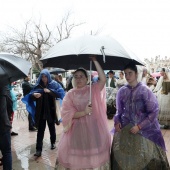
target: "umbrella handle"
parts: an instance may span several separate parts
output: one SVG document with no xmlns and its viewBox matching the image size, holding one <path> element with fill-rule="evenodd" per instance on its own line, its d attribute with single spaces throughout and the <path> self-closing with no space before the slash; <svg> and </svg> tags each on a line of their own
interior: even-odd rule
<svg viewBox="0 0 170 170">
<path fill-rule="evenodd" d="M 90 100 L 88 105 L 90 106 L 91 104 Z M 88 113 L 88 115 L 91 115 L 91 113 Z"/>
<path fill-rule="evenodd" d="M 92 97 L 91 88 L 92 82 L 91 81 L 92 69 L 92 61 L 90 61 L 90 72 L 89 79 L 90 83 L 89 81 L 90 85 L 90 91 L 89 102 L 91 105 L 91 95 Z"/>
<path fill-rule="evenodd" d="M 103 61 L 105 64 L 105 56 L 104 49 L 105 49 L 103 45 L 100 50 L 103 56 Z"/>
<path fill-rule="evenodd" d="M 92 71 L 92 61 L 90 61 L 90 76 L 89 77 L 90 81 L 89 79 L 90 83 L 90 92 L 89 101 L 89 105 L 91 105 L 92 91 L 91 93 L 92 83 L 91 79 Z M 91 113 L 88 114 L 91 115 Z"/>
</svg>

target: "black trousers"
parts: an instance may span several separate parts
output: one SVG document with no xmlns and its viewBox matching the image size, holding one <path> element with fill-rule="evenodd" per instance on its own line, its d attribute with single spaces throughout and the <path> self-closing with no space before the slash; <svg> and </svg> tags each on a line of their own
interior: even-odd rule
<svg viewBox="0 0 170 170">
<path fill-rule="evenodd" d="M 47 122 L 49 130 L 50 134 L 50 138 L 51 144 L 54 144 L 56 141 L 56 135 L 55 124 L 54 122 L 50 123 L 48 123 L 47 120 L 43 119 L 40 118 L 38 129 L 37 135 L 36 150 L 38 151 L 42 151 L 43 143 L 44 134 L 46 126 L 46 122 Z"/>
<path fill-rule="evenodd" d="M 34 122 L 31 115 L 30 114 L 29 112 L 28 117 L 28 122 L 29 130 L 33 129 L 35 124 L 34 123 Z"/>
</svg>

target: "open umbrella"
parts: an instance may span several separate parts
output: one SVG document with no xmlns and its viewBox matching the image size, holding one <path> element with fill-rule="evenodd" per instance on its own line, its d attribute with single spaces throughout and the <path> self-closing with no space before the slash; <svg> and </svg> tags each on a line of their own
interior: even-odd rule
<svg viewBox="0 0 170 170">
<path fill-rule="evenodd" d="M 156 73 L 151 73 L 152 77 L 160 77 L 161 76 L 160 72 L 154 72 Z"/>
<path fill-rule="evenodd" d="M 136 65 L 143 65 L 142 61 L 136 56 L 128 49 L 127 48 L 122 46 L 119 42 L 112 38 L 107 36 L 101 36 L 85 35 L 87 36 L 83 36 L 76 38 L 74 38 L 66 39 L 58 43 L 49 50 L 40 60 L 42 60 L 44 68 L 45 67 L 59 67 L 63 68 L 67 70 L 72 69 L 76 69 L 81 66 L 82 67 L 89 70 L 89 55 L 96 55 L 99 62 L 101 66 L 104 70 L 114 69 L 115 70 L 121 70 L 125 67 L 124 66 L 133 61 Z M 92 62 L 90 62 L 90 73 L 92 69 Z M 90 97 L 89 101 L 91 101 L 91 88 L 90 89 Z M 91 79 L 91 73 L 90 75 L 90 81 Z M 90 86 L 91 87 L 91 83 Z"/>
<path fill-rule="evenodd" d="M 67 70 L 72 69 L 77 69 L 78 66 L 85 67 L 83 68 L 89 69 L 89 55 L 96 55 L 99 62 L 103 69 L 106 70 L 114 69 L 115 70 L 122 70 L 129 62 L 133 61 L 138 65 L 143 65 L 143 62 L 126 47 L 122 46 L 119 42 L 112 38 L 107 36 L 101 36 L 85 35 L 87 36 L 83 36 L 76 38 L 72 38 L 66 39 L 58 43 L 49 50 L 40 60 L 42 60 L 44 68 L 45 67 L 58 67 L 63 68 Z"/>
<path fill-rule="evenodd" d="M 50 75 L 51 74 L 55 74 L 58 73 L 56 74 L 67 72 L 65 69 L 59 68 L 53 68 L 55 69 L 49 70 Z"/>
<path fill-rule="evenodd" d="M 31 67 L 31 63 L 27 61 L 26 60 L 16 56 L 12 54 L 4 53 L 0 53 L 0 84 L 2 85 L 6 85 L 11 83 L 19 79 L 23 78 L 28 75 L 29 71 Z"/>
</svg>

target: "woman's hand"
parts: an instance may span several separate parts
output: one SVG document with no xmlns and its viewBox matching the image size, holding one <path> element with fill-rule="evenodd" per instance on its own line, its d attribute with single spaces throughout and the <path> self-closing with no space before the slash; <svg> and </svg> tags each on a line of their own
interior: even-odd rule
<svg viewBox="0 0 170 170">
<path fill-rule="evenodd" d="M 41 97 L 41 93 L 35 93 L 33 94 L 35 98 L 37 98 Z"/>
<path fill-rule="evenodd" d="M 120 132 L 121 130 L 121 123 L 119 123 L 115 125 L 115 128 L 116 132 Z"/>
<path fill-rule="evenodd" d="M 138 126 L 137 125 L 133 127 L 130 129 L 130 132 L 134 134 L 138 133 L 139 129 L 140 130 Z"/>
<path fill-rule="evenodd" d="M 96 56 L 94 55 L 90 55 L 90 57 L 89 58 L 93 61 L 97 61 Z"/>
<path fill-rule="evenodd" d="M 92 112 L 92 105 L 90 104 L 88 104 L 85 109 L 85 114 L 91 114 Z"/>
<path fill-rule="evenodd" d="M 50 90 L 46 88 L 44 88 L 44 92 L 46 93 L 50 93 Z"/>
</svg>

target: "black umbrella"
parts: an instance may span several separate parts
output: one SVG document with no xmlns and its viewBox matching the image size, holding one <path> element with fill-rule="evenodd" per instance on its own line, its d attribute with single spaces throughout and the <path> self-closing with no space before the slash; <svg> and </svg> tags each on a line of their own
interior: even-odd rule
<svg viewBox="0 0 170 170">
<path fill-rule="evenodd" d="M 29 71 L 31 67 L 31 63 L 27 61 L 26 60 L 16 56 L 12 54 L 2 53 L 0 53 L 0 84 L 2 85 L 6 85 L 11 83 L 19 79 L 23 78 L 28 75 Z"/>
<path fill-rule="evenodd" d="M 59 68 L 55 68 L 51 70 L 49 70 L 50 75 L 51 74 L 57 74 L 67 72 L 65 69 Z"/>
<path fill-rule="evenodd" d="M 81 66 L 89 70 L 89 55 L 96 55 L 97 59 L 104 70 L 111 70 L 109 69 L 117 70 L 121 70 L 123 69 L 125 65 L 126 65 L 133 60 L 136 65 L 143 65 L 143 62 L 126 47 L 122 45 L 117 41 L 111 37 L 103 36 L 102 37 L 98 36 L 97 36 L 88 35 L 77 38 L 72 38 L 66 39 L 58 43 L 49 50 L 41 59 L 44 67 L 58 67 L 63 68 L 67 70 L 72 69 L 76 69 Z"/>
</svg>

